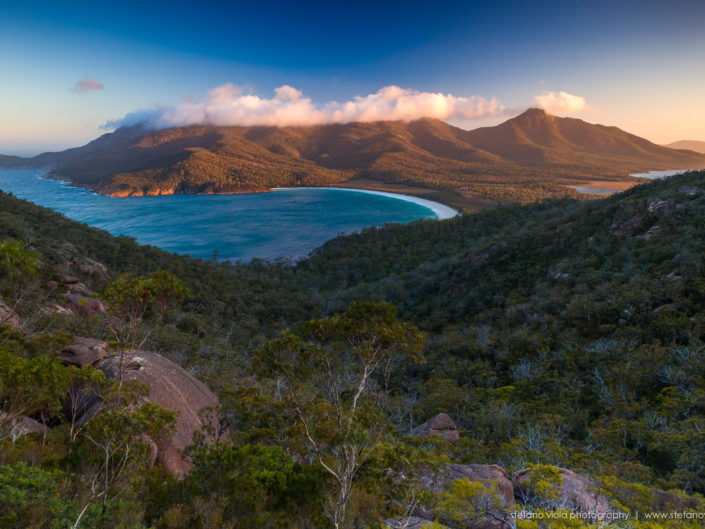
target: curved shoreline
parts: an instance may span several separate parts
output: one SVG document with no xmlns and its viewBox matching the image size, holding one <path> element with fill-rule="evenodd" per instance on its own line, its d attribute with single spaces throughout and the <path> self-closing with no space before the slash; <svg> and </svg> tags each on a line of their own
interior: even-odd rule
<svg viewBox="0 0 705 529">
<path fill-rule="evenodd" d="M 634 173 L 630 174 L 630 176 L 650 179 L 653 180 L 675 175 L 690 171 L 687 169 L 680 169 L 678 170 L 655 170 L 639 173 Z"/>
<path fill-rule="evenodd" d="M 328 189 L 364 193 L 384 196 L 400 200 L 417 204 L 431 210 L 436 216 L 438 220 L 445 220 L 456 216 L 460 213 L 456 209 L 441 203 L 407 194 L 397 193 L 360 188 L 335 187 L 315 186 L 298 186 L 294 187 L 280 187 L 270 188 L 271 191 L 284 190 L 315 189 L 319 189 L 324 190 Z M 113 198 L 133 198 L 98 192 L 89 187 L 73 183 L 70 179 L 48 176 L 51 172 L 46 172 L 39 177 L 58 181 L 67 186 L 81 188 L 92 194 L 103 195 Z M 247 191 L 242 193 L 178 193 L 183 194 L 201 195 L 204 194 L 210 195 L 223 194 L 225 195 L 238 194 L 261 193 L 265 191 Z M 161 193 L 157 195 L 137 195 L 140 196 L 165 196 L 174 195 L 175 193 Z"/>
<path fill-rule="evenodd" d="M 459 214 L 457 210 L 441 203 L 417 197 L 410 195 L 365 189 L 337 187 L 326 187 L 319 186 L 315 187 L 284 187 L 270 188 L 274 191 L 283 190 L 304 190 L 308 189 L 335 190 L 354 192 L 379 195 L 417 204 L 431 210 L 436 216 L 438 220 L 445 220 L 456 216 Z"/>
</svg>

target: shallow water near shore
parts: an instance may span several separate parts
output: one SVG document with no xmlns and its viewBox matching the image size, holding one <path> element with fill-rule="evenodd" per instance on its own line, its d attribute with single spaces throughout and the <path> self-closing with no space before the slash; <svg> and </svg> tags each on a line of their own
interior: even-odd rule
<svg viewBox="0 0 705 529">
<path fill-rule="evenodd" d="M 619 190 L 599 187 L 585 186 L 575 186 L 571 185 L 566 187 L 568 187 L 577 191 L 584 194 L 610 195 L 619 192 Z"/>
<path fill-rule="evenodd" d="M 222 195 L 180 195 L 148 197 L 113 198 L 42 177 L 45 171 L 33 170 L 0 170 L 0 189 L 18 197 L 59 212 L 70 218 L 107 231 L 114 235 L 129 235 L 142 244 L 154 245 L 169 251 L 207 259 L 217 254 L 218 258 L 234 260 L 290 258 L 295 259 L 306 256 L 310 251 L 339 234 L 357 231 L 367 226 L 412 222 L 421 219 L 432 219 L 440 217 L 429 206 L 389 196 L 339 189 L 284 189 L 269 193 Z"/>
<path fill-rule="evenodd" d="M 686 169 L 679 169 L 677 170 L 656 170 L 640 173 L 633 173 L 629 176 L 653 179 L 658 179 L 683 173 L 689 171 Z"/>
</svg>

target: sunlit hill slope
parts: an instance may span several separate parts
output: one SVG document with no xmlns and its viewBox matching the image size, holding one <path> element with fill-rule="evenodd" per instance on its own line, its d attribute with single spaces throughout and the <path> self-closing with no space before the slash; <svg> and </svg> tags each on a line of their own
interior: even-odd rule
<svg viewBox="0 0 705 529">
<path fill-rule="evenodd" d="M 466 131 L 438 120 L 426 119 L 409 122 L 382 122 L 341 124 L 306 127 L 229 127 L 195 126 L 153 131 L 140 126 L 119 129 L 81 147 L 57 153 L 45 153 L 30 159 L 0 157 L 0 168 L 48 168 L 52 175 L 101 192 L 119 196 L 194 193 L 259 192 L 277 186 L 335 185 L 358 179 L 408 184 L 452 191 L 460 196 L 506 200 L 542 198 L 572 193 L 563 186 L 595 179 L 626 180 L 631 172 L 664 169 L 687 169 L 705 167 L 705 154 L 660 146 L 614 127 L 595 125 L 577 119 L 556 117 L 538 109 L 532 109 L 497 126 Z"/>
</svg>

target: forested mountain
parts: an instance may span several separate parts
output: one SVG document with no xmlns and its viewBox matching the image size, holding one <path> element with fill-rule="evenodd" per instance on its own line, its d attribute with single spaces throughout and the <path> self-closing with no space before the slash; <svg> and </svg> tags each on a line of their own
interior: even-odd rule
<svg viewBox="0 0 705 529">
<path fill-rule="evenodd" d="M 384 183 L 409 184 L 452 192 L 460 204 L 472 199 L 517 200 L 523 201 L 574 194 L 566 187 L 595 180 L 631 181 L 631 172 L 664 169 L 688 169 L 705 167 L 705 155 L 662 147 L 613 127 L 590 124 L 578 119 L 557 117 L 535 108 L 498 126 L 466 131 L 432 118 L 406 122 L 353 123 L 304 127 L 224 127 L 198 126 L 150 131 L 139 126 L 118 129 L 84 146 L 59 153 L 45 153 L 31 159 L 0 158 L 0 168 L 47 168 L 52 175 L 114 196 L 184 193 L 256 192 L 279 186 L 335 185 L 367 178 L 367 186 Z"/>
<path fill-rule="evenodd" d="M 49 427 L 45 433 L 0 437 L 0 520 L 9 527 L 71 527 L 91 495 L 92 479 L 100 474 L 100 453 L 66 417 L 58 381 L 91 374 L 93 369 L 70 370 L 57 362 L 58 352 L 76 336 L 103 339 L 117 349 L 115 318 L 133 306 L 128 295 L 135 284 L 153 293 L 162 269 L 180 280 L 188 291 L 162 312 L 158 304 L 145 311 L 139 328 L 160 324 L 143 345 L 182 365 L 219 395 L 225 436 L 212 445 L 195 443 L 190 473 L 178 480 L 142 459 L 129 459 L 130 479 L 110 481 L 105 503 L 97 496 L 86 509 L 81 527 L 201 528 L 206 527 L 333 527 L 341 482 L 322 465 L 343 465 L 342 452 L 360 439 L 376 439 L 355 471 L 339 527 L 380 526 L 383 520 L 411 513 L 457 528 L 495 516 L 509 523 L 509 511 L 586 512 L 592 509 L 564 502 L 569 487 L 584 483 L 595 507 L 629 514 L 609 527 L 649 529 L 702 527 L 694 516 L 657 522 L 637 520 L 636 512 L 702 512 L 705 489 L 705 240 L 705 171 L 663 179 L 602 200 L 585 202 L 568 199 L 499 207 L 485 213 L 371 229 L 331 240 L 302 262 L 216 263 L 174 255 L 96 230 L 4 194 L 0 198 L 3 312 L 15 306 L 18 318 L 2 317 L 0 356 L 0 405 L 2 409 L 41 386 L 44 401 L 24 408 L 23 415 Z M 355 429 L 346 422 L 355 393 L 341 376 L 339 393 L 329 381 L 338 372 L 351 377 L 372 357 L 371 383 L 361 395 Z M 459 439 L 409 436 L 414 428 L 443 411 L 458 425 Z M 127 438 L 155 424 L 143 416 L 116 407 L 115 418 Z M 532 519 L 513 521 L 518 529 L 583 527 L 583 521 L 557 519 L 543 525 Z M 447 489 L 419 477 L 444 469 L 466 476 Z M 100 300 L 92 292 L 102 292 L 103 303 L 126 302 L 113 313 L 87 310 Z M 492 492 L 500 483 L 515 490 L 501 501 Z M 69 297 L 81 282 L 84 301 Z"/>
</svg>

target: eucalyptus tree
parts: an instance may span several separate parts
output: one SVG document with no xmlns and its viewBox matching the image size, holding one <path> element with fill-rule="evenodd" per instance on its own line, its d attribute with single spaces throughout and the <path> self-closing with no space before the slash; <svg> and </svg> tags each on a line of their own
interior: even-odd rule
<svg viewBox="0 0 705 529">
<path fill-rule="evenodd" d="M 311 455 L 331 477 L 333 485 L 328 493 L 326 514 L 336 529 L 345 527 L 347 506 L 359 470 L 374 450 L 388 437 L 392 429 L 387 413 L 390 395 L 389 380 L 393 365 L 401 361 L 421 362 L 424 337 L 416 327 L 398 321 L 395 308 L 388 303 L 355 302 L 344 313 L 323 319 L 314 319 L 277 339 L 269 342 L 261 349 L 258 361 L 268 374 L 277 378 L 283 395 L 295 414 L 305 443 Z"/>
</svg>

